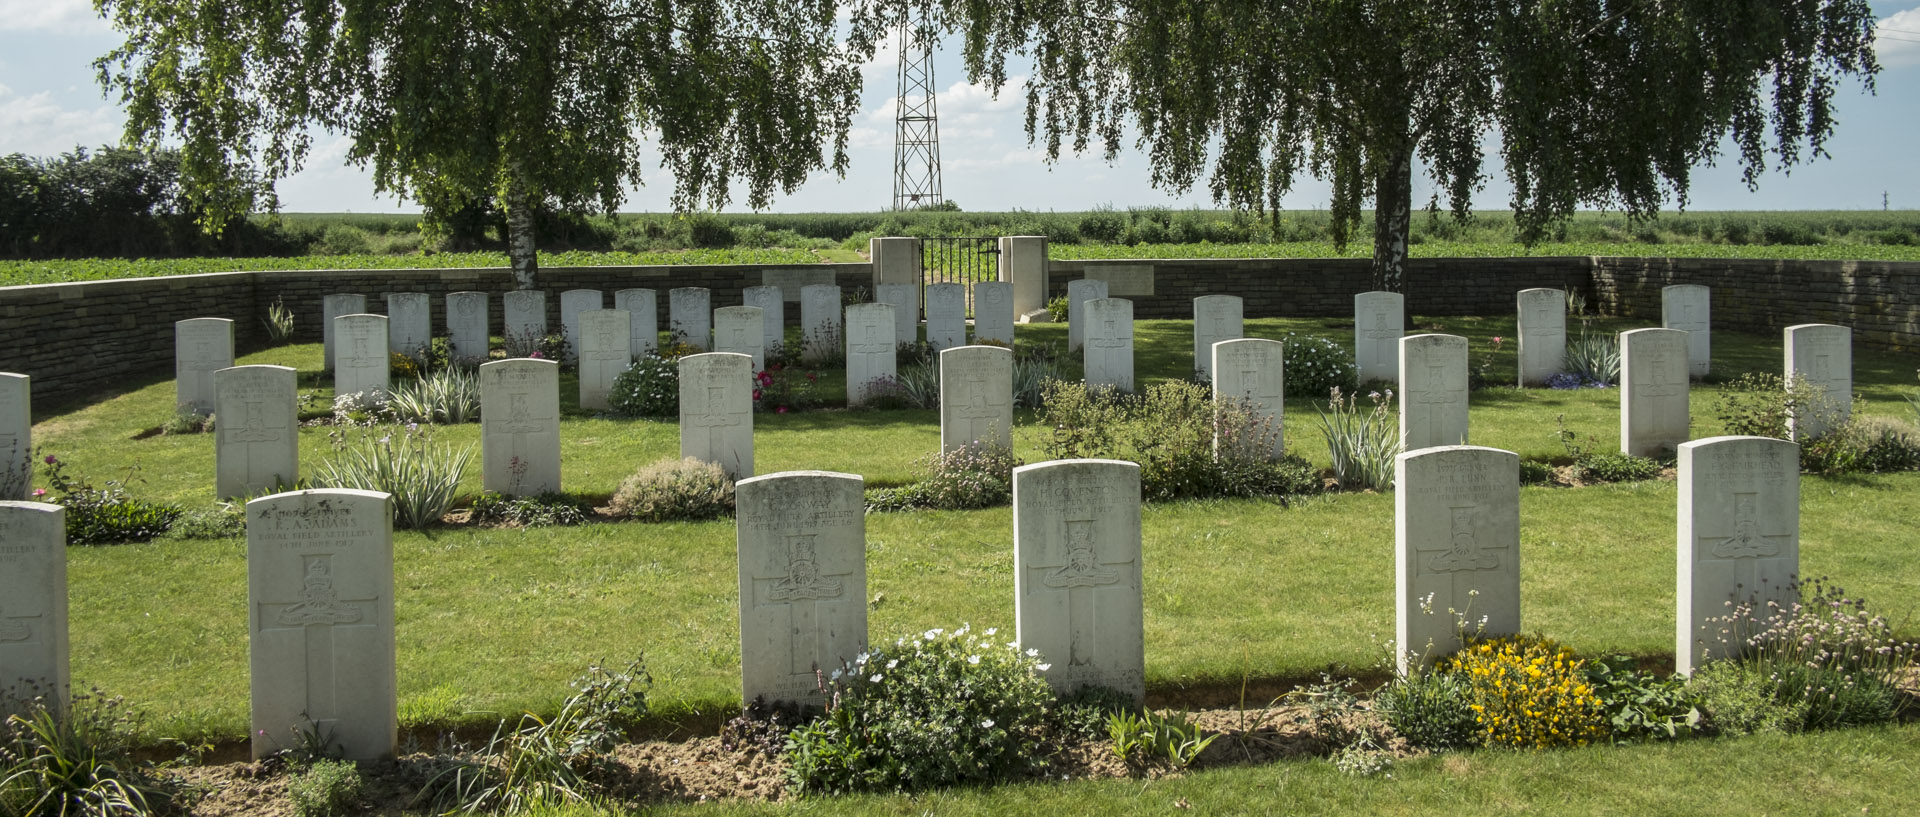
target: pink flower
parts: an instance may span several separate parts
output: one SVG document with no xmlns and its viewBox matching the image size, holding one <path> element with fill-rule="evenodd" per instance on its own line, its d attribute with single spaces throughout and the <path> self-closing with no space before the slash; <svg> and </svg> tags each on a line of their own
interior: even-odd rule
<svg viewBox="0 0 1920 817">
<path fill-rule="evenodd" d="M 783 405 L 776 408 L 776 413 L 781 414 L 788 413 L 789 409 L 787 406 Z"/>
<path fill-rule="evenodd" d="M 763 387 L 771 385 L 773 378 L 769 371 L 761 371 L 758 376 L 758 380 Z"/>
<path fill-rule="evenodd" d="M 49 465 L 57 464 L 57 458 L 53 455 L 48 455 L 44 458 L 44 462 Z"/>
<path fill-rule="evenodd" d="M 534 351 L 528 356 L 532 359 L 544 359 L 544 355 L 538 351 Z"/>
<path fill-rule="evenodd" d="M 763 394 L 761 389 L 757 388 L 753 390 L 752 396 L 753 400 L 757 401 L 761 399 Z"/>
<path fill-rule="evenodd" d="M 38 497 L 44 496 L 48 492 L 43 488 L 36 488 L 33 492 L 33 496 Z"/>
<path fill-rule="evenodd" d="M 816 382 L 818 378 L 817 373 L 810 372 L 806 375 L 809 382 Z"/>
<path fill-rule="evenodd" d="M 1491 340 L 1492 344 L 1497 348 L 1503 344 L 1505 338 L 1501 336 L 1493 336 Z"/>
</svg>

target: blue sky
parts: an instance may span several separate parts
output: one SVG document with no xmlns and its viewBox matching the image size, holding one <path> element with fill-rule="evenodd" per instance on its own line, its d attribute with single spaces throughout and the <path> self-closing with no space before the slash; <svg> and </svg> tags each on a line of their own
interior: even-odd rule
<svg viewBox="0 0 1920 817">
<path fill-rule="evenodd" d="M 1767 173 L 1758 191 L 1749 192 L 1732 164 L 1696 171 L 1690 209 L 1879 209 L 1884 191 L 1894 209 L 1920 208 L 1920 162 L 1915 162 L 1912 134 L 1920 131 L 1920 3 L 1903 0 L 1871 4 L 1880 21 L 1878 50 L 1884 69 L 1871 96 L 1852 83 L 1838 94 L 1839 127 L 1827 146 L 1832 158 L 1799 167 L 1789 175 Z M 1041 149 L 1026 145 L 1018 86 L 1003 90 L 998 99 L 966 81 L 951 51 L 935 56 L 945 194 L 968 210 L 1083 210 L 1093 206 L 1212 206 L 1204 189 L 1176 195 L 1150 187 L 1144 156 L 1128 151 L 1111 164 L 1096 156 L 1070 157 L 1048 166 Z M 96 17 L 88 0 L 0 0 L 0 154 L 47 155 L 117 141 L 125 116 L 96 86 L 90 62 L 120 42 L 114 32 Z M 890 205 L 896 55 L 886 50 L 867 69 L 863 108 L 852 135 L 852 166 L 845 179 L 819 172 L 796 193 L 776 199 L 772 209 L 783 212 L 883 210 Z M 296 212 L 411 212 L 419 209 L 410 202 L 375 195 L 365 172 L 344 163 L 345 139 L 320 132 L 304 170 L 279 185 L 284 210 Z M 667 210 L 672 178 L 657 170 L 643 187 L 632 192 L 623 211 Z M 1295 209 L 1325 208 L 1326 184 L 1302 177 L 1283 206 Z M 1505 208 L 1509 193 L 1494 166 L 1493 181 L 1475 198 L 1476 207 Z M 1425 201 L 1430 191 L 1416 179 L 1415 204 Z"/>
</svg>

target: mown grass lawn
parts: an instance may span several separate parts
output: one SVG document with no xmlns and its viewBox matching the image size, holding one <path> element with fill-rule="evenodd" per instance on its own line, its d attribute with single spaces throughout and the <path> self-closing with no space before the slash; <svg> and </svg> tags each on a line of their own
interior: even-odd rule
<svg viewBox="0 0 1920 817">
<path fill-rule="evenodd" d="M 733 527 L 724 521 L 657 525 L 618 523 L 530 530 L 441 529 L 395 536 L 401 716 L 408 725 L 483 725 L 519 710 L 551 711 L 567 691 L 565 682 L 590 663 L 647 654 L 662 717 L 709 729 L 737 706 L 738 656 Z M 1242 683 L 1305 679 L 1330 666 L 1367 674 L 1385 657 L 1392 630 L 1392 497 L 1347 493 L 1297 501 L 1213 500 L 1148 505 L 1144 513 L 1147 665 L 1150 689 L 1160 701 L 1220 700 Z M 80 548 L 70 550 L 74 679 L 122 695 L 151 714 L 152 736 L 238 738 L 247 728 L 244 542 L 237 538 Z M 1657 661 L 1671 653 L 1675 487 L 1652 482 L 1576 489 L 1522 490 L 1523 624 L 1586 652 L 1620 651 Z M 1009 509 L 868 516 L 870 618 L 873 639 L 962 622 L 1013 629 Z M 1910 519 L 1920 474 L 1803 479 L 1803 573 L 1831 576 L 1899 621 L 1910 621 L 1920 590 Z M 212 439 L 204 435 L 133 437 L 171 414 L 171 380 L 139 385 L 99 403 L 38 417 L 35 443 L 98 481 L 138 463 L 135 496 L 212 506 Z M 758 471 L 822 469 L 862 474 L 874 486 L 917 479 L 916 461 L 938 447 L 937 415 L 929 411 L 813 411 L 755 417 Z M 1617 390 L 1529 391 L 1494 389 L 1473 393 L 1473 441 L 1539 457 L 1560 454 L 1557 418 L 1607 449 L 1617 445 Z M 603 496 L 634 468 L 678 452 L 674 423 L 575 414 L 562 427 L 566 488 Z M 1904 414 L 1915 384 L 1911 358 L 1857 350 L 1855 382 L 1869 413 Z M 1138 330 L 1140 380 L 1184 377 L 1191 371 L 1189 322 L 1144 320 Z M 1511 377 L 1513 343 L 1493 352 L 1490 337 L 1512 335 L 1511 317 L 1421 319 L 1419 330 L 1466 333 L 1497 375 Z M 1716 373 L 1778 369 L 1780 339 L 1716 332 Z M 1309 400 L 1293 400 L 1286 416 L 1289 446 L 1320 463 L 1328 459 Z M 1338 320 L 1249 320 L 1249 336 L 1276 337 L 1291 331 L 1352 339 Z M 318 369 L 319 347 L 306 344 L 256 352 L 242 361 Z M 1694 390 L 1694 435 L 1717 435 L 1709 385 Z M 327 428 L 302 432 L 302 457 L 308 474 L 327 452 Z M 1044 459 L 1045 429 L 1022 426 L 1016 446 L 1028 462 Z M 1022 327 L 1023 340 L 1064 345 L 1064 326 Z M 442 429 L 443 441 L 477 445 L 477 425 Z M 1633 328 L 1627 321 L 1600 320 L 1594 332 Z M 563 406 L 575 405 L 575 383 L 562 381 Z M 477 464 L 465 486 L 479 489 Z"/>
</svg>

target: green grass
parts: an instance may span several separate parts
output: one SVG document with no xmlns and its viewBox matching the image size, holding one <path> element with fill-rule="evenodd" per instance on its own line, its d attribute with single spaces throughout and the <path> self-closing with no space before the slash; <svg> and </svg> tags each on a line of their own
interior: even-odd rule
<svg viewBox="0 0 1920 817">
<path fill-rule="evenodd" d="M 409 722 L 480 725 L 519 710 L 552 711 L 566 691 L 565 682 L 590 663 L 645 654 L 657 679 L 656 707 L 665 717 L 712 727 L 737 703 L 738 656 L 733 526 L 724 522 L 653 525 L 622 523 L 527 531 L 444 529 L 395 536 L 400 695 Z M 1230 700 L 1243 680 L 1300 680 L 1333 663 L 1364 672 L 1387 654 L 1379 639 L 1392 637 L 1392 496 L 1356 493 L 1294 502 L 1211 500 L 1148 505 L 1144 511 L 1147 668 L 1153 694 L 1167 700 Z M 234 539 L 78 548 L 70 550 L 74 678 L 126 697 L 153 714 L 154 736 L 238 737 L 246 730 L 245 544 Z M 1666 656 L 1672 644 L 1674 485 L 1656 482 L 1577 489 L 1526 488 L 1522 491 L 1524 624 L 1583 650 Z M 876 639 L 937 626 L 1012 627 L 1010 509 L 868 516 L 870 630 Z M 1803 573 L 1829 575 L 1899 621 L 1909 621 L 1920 593 L 1920 567 L 1909 558 L 1911 503 L 1920 492 L 1920 474 L 1803 480 Z M 211 507 L 212 439 L 206 435 L 132 437 L 170 414 L 173 382 L 161 379 L 86 407 L 37 417 L 35 442 L 98 481 L 130 462 L 143 466 L 135 496 Z M 862 474 L 872 486 L 915 480 L 915 461 L 938 447 L 937 415 L 929 411 L 815 411 L 755 417 L 758 473 L 818 468 Z M 1555 417 L 1610 449 L 1617 429 L 1618 392 L 1492 389 L 1473 393 L 1473 441 L 1536 456 L 1560 455 Z M 576 386 L 562 378 L 564 479 L 570 491 L 605 495 L 638 466 L 679 453 L 673 422 L 592 417 L 575 412 Z M 1911 358 L 1858 349 L 1855 381 L 1871 413 L 1904 413 L 1914 383 Z M 1142 382 L 1190 373 L 1190 323 L 1144 320 L 1138 329 Z M 1716 373 L 1778 368 L 1780 338 L 1721 332 L 1715 335 Z M 247 355 L 242 363 L 280 363 L 302 369 L 303 391 L 327 398 L 317 376 L 320 347 L 300 344 Z M 1493 335 L 1512 335 L 1512 318 L 1419 319 L 1419 330 L 1466 333 L 1480 355 Z M 1323 464 L 1327 457 L 1309 401 L 1292 400 L 1286 417 L 1290 447 Z M 1340 320 L 1248 320 L 1249 335 L 1272 337 L 1294 330 L 1352 340 Z M 325 429 L 306 429 L 300 443 L 308 474 L 326 453 Z M 1042 460 L 1043 430 L 1025 424 L 1016 435 L 1017 450 L 1030 462 Z M 1720 433 L 1707 411 L 1709 387 L 1695 387 L 1695 436 Z M 1063 325 L 1022 327 L 1022 341 L 1064 344 Z M 477 445 L 477 424 L 441 430 L 444 439 Z M 1503 377 L 1513 372 L 1513 343 L 1507 343 L 1491 369 Z M 822 372 L 828 394 L 839 393 L 840 371 Z M 1603 320 L 1595 331 L 1629 328 L 1628 322 Z M 464 487 L 479 490 L 477 464 Z"/>
<path fill-rule="evenodd" d="M 1413 244 L 1408 248 L 1411 258 L 1490 257 L 1564 257 L 1568 256 L 1722 258 L 1746 259 L 1920 261 L 1920 246 L 1846 243 L 1799 245 L 1725 244 L 1707 243 L 1647 243 L 1631 241 L 1590 241 L 1541 243 L 1530 246 L 1508 241 L 1463 241 L 1433 240 Z M 1372 258 L 1371 242 L 1354 241 L 1341 250 L 1328 241 L 1282 243 L 1078 244 L 1049 245 L 1049 257 L 1058 260 L 1113 259 L 1304 258 Z"/>
</svg>

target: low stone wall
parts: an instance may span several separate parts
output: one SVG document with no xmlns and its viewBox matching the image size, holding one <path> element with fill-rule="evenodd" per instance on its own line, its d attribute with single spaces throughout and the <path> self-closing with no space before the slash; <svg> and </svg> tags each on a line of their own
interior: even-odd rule
<svg viewBox="0 0 1920 817">
<path fill-rule="evenodd" d="M 507 269 L 290 271 L 229 273 L 0 288 L 0 370 L 32 375 L 35 405 L 48 406 L 173 373 L 173 322 L 193 317 L 233 318 L 239 350 L 257 349 L 265 337 L 262 319 L 269 304 L 279 298 L 296 314 L 296 340 L 316 342 L 321 338 L 321 298 L 330 293 L 366 293 L 369 311 L 384 314 L 388 292 L 425 292 L 431 296 L 435 332 L 444 330 L 444 295 L 468 289 L 490 293 L 490 324 L 497 331 L 503 320 L 502 295 L 513 287 Z M 1720 328 L 1767 333 L 1795 323 L 1820 322 L 1852 326 L 1857 345 L 1899 351 L 1920 346 L 1920 263 L 1641 258 L 1540 257 L 1530 258 L 1413 259 L 1409 264 L 1408 301 L 1416 315 L 1504 314 L 1514 309 L 1514 292 L 1531 287 L 1564 287 L 1580 291 L 1603 312 L 1659 321 L 1660 287 L 1681 282 L 1713 287 L 1713 321 Z M 1248 317 L 1350 317 L 1354 295 L 1372 287 L 1367 259 L 1170 259 L 1052 261 L 1048 292 L 1063 296 L 1068 281 L 1088 276 L 1109 278 L 1114 296 L 1134 299 L 1137 318 L 1190 319 L 1192 298 L 1217 293 L 1243 296 Z M 802 269 L 792 265 L 549 268 L 540 272 L 540 288 L 547 293 L 548 324 L 559 327 L 559 293 L 571 289 L 599 289 L 608 295 L 625 287 L 658 289 L 661 326 L 667 325 L 668 289 L 708 286 L 714 307 L 740 305 L 743 288 L 762 284 L 768 270 Z M 829 271 L 843 288 L 872 287 L 869 263 L 811 265 L 804 269 Z M 798 304 L 789 303 L 789 321 L 798 321 Z"/>
</svg>

